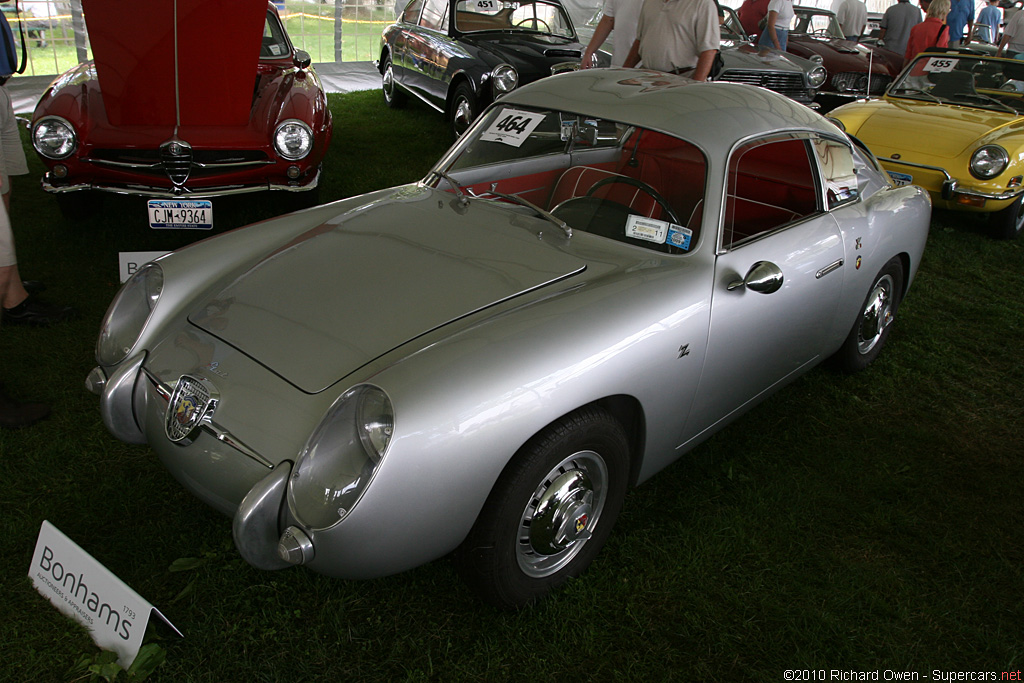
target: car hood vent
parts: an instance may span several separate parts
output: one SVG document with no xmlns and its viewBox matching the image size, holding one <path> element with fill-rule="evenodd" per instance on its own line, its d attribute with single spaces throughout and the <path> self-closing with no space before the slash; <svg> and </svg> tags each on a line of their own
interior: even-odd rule
<svg viewBox="0 0 1024 683">
<path fill-rule="evenodd" d="M 310 230 L 259 262 L 228 287 L 204 302 L 188 317 L 193 324 L 232 345 L 306 392 L 317 393 L 379 356 L 437 328 L 472 313 L 583 271 L 586 263 L 538 238 L 538 231 L 558 233 L 547 222 L 491 202 L 474 200 L 463 206 L 453 194 L 420 187 L 404 187 L 386 199 L 348 212 Z"/>
<path fill-rule="evenodd" d="M 582 56 L 582 51 L 575 49 L 553 48 L 544 50 L 544 56 L 552 58 L 561 58 L 580 59 Z"/>
</svg>

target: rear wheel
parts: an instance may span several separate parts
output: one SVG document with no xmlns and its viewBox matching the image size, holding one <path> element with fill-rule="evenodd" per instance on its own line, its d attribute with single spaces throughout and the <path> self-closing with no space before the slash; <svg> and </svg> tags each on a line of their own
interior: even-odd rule
<svg viewBox="0 0 1024 683">
<path fill-rule="evenodd" d="M 625 494 L 629 467 L 628 444 L 620 424 L 606 411 L 588 407 L 564 417 L 532 439 L 512 460 L 497 481 L 469 535 L 455 555 L 456 565 L 467 584 L 484 600 L 501 607 L 517 607 L 530 603 L 584 570 L 598 553 L 619 514 Z"/>
<path fill-rule="evenodd" d="M 895 316 L 903 289 L 903 265 L 897 257 L 887 263 L 875 278 L 855 323 L 843 345 L 833 359 L 840 369 L 850 372 L 860 371 L 868 366 L 879 354 L 886 341 Z"/>
<path fill-rule="evenodd" d="M 1000 239 L 1014 239 L 1020 234 L 1024 225 L 1024 194 L 1007 207 L 999 211 L 991 213 L 989 217 L 989 224 L 993 237 Z"/>
<path fill-rule="evenodd" d="M 382 89 L 385 102 L 389 108 L 398 108 L 404 105 L 406 98 L 405 93 L 400 89 L 395 80 L 393 64 L 389 54 L 384 60 L 382 71 Z"/>
</svg>

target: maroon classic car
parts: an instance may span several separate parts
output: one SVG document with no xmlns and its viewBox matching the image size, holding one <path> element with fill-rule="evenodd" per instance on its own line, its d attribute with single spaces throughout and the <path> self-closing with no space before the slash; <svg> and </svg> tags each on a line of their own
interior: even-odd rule
<svg viewBox="0 0 1024 683">
<path fill-rule="evenodd" d="M 817 99 L 824 111 L 859 97 L 882 95 L 894 77 L 889 65 L 894 56 L 902 63 L 902 56 L 879 47 L 871 48 L 846 40 L 834 13 L 825 9 L 797 6 L 795 10 L 796 16 L 788 38 L 787 52 L 809 59 L 819 58 L 828 73 L 828 79 L 820 89 Z"/>
<path fill-rule="evenodd" d="M 147 196 L 151 227 L 206 228 L 212 227 L 212 197 L 262 190 L 305 192 L 317 189 L 321 164 L 331 138 L 332 120 L 321 84 L 306 52 L 293 48 L 274 5 L 226 0 L 151 0 L 143 4 L 108 0 L 82 0 L 94 57 L 58 77 L 41 98 L 33 115 L 32 142 L 47 169 L 42 182 L 44 189 L 56 195 L 64 210 L 74 212 L 100 195 L 95 191 Z M 231 27 L 211 39 L 215 27 Z"/>
</svg>

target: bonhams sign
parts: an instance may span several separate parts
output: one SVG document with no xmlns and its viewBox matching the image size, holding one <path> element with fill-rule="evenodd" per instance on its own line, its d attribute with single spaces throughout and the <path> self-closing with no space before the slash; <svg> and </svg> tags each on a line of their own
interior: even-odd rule
<svg viewBox="0 0 1024 683">
<path fill-rule="evenodd" d="M 123 667 L 129 667 L 138 653 L 150 616 L 154 613 L 180 635 L 176 628 L 156 609 L 51 524 L 45 520 L 41 527 L 29 572 L 30 577 L 36 589 L 61 611 L 89 629 L 93 639 L 101 648 L 116 652 Z"/>
</svg>

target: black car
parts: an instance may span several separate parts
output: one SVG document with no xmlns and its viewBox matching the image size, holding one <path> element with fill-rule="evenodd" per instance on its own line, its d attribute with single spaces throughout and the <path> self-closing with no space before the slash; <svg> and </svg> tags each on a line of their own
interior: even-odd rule
<svg viewBox="0 0 1024 683">
<path fill-rule="evenodd" d="M 396 22 L 383 31 L 379 67 L 385 101 L 391 107 L 400 106 L 410 93 L 445 114 L 456 136 L 461 135 L 482 109 L 501 95 L 519 86 L 550 75 L 578 69 L 583 49 L 569 16 L 557 0 L 412 0 Z"/>
</svg>

